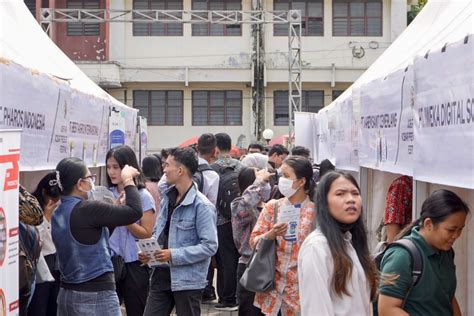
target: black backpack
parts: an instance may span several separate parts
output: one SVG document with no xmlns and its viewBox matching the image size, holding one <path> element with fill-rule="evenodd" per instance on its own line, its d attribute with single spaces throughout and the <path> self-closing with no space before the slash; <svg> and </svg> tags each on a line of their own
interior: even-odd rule
<svg viewBox="0 0 474 316">
<path fill-rule="evenodd" d="M 217 199 L 217 203 L 216 207 L 218 211 L 223 217 L 227 219 L 231 219 L 231 204 L 234 199 L 239 196 L 238 177 L 238 172 L 235 167 L 229 166 L 222 166 L 215 164 L 211 167 L 220 175 L 218 194 Z"/>
<path fill-rule="evenodd" d="M 203 172 L 209 170 L 215 171 L 214 169 L 209 166 L 210 165 L 203 163 L 205 164 L 199 164 L 198 167 L 197 171 L 195 172 L 193 176 L 193 180 L 196 184 L 198 186 L 198 190 L 202 193 L 203 192 L 204 182 L 205 181 L 204 177 Z"/>
<path fill-rule="evenodd" d="M 423 266 L 423 259 L 421 251 L 412 240 L 404 238 L 395 241 L 387 246 L 374 257 L 375 264 L 379 271 L 381 270 L 381 264 L 383 257 L 387 251 L 389 249 L 393 247 L 401 247 L 405 249 L 409 252 L 411 259 L 411 268 L 412 282 L 403 300 L 402 309 L 410 293 L 413 288 L 418 282 L 422 274 Z M 374 301 L 373 315 L 378 315 L 378 308 L 377 301 Z"/>
</svg>

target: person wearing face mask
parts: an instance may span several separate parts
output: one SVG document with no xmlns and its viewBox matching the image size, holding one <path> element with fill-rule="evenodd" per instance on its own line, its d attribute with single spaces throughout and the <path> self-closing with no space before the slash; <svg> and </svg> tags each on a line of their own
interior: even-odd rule
<svg viewBox="0 0 474 316">
<path fill-rule="evenodd" d="M 56 184 L 61 192 L 61 204 L 53 214 L 52 219 L 52 238 L 57 251 L 61 281 L 58 299 L 58 315 L 67 315 L 71 316 L 91 314 L 105 316 L 109 315 L 114 316 L 120 315 L 120 308 L 115 286 L 114 272 L 109 249 L 109 234 L 118 226 L 123 226 L 133 224 L 143 216 L 139 193 L 133 180 L 139 173 L 136 169 L 127 165 L 121 170 L 120 176 L 126 196 L 125 204 L 115 205 L 97 201 L 88 200 L 88 193 L 94 188 L 95 176 L 91 174 L 84 162 L 78 158 L 65 158 L 58 163 L 56 170 Z"/>
<path fill-rule="evenodd" d="M 315 204 L 310 200 L 308 195 L 312 188 L 312 176 L 313 172 L 311 164 L 308 159 L 296 156 L 291 156 L 282 163 L 278 186 L 280 191 L 285 197 L 278 200 L 272 200 L 266 203 L 250 236 L 250 244 L 252 248 L 258 247 L 259 242 L 262 238 L 276 240 L 276 260 L 275 289 L 264 293 L 256 293 L 254 305 L 260 308 L 265 315 L 291 315 L 298 315 L 300 309 L 299 302 L 297 257 L 300 246 L 313 229 L 315 224 L 316 210 Z"/>
<path fill-rule="evenodd" d="M 238 315 L 243 316 L 262 315 L 260 309 L 252 305 L 256 294 L 247 290 L 241 286 L 239 281 L 244 272 L 252 254 L 252 250 L 249 243 L 250 235 L 255 225 L 266 200 L 268 200 L 271 192 L 271 188 L 268 181 L 271 174 L 265 169 L 258 170 L 254 168 L 245 167 L 239 172 L 238 179 L 240 194 L 231 204 L 232 214 L 232 226 L 234 242 L 240 255 L 237 270 L 237 299 L 239 307 Z"/>
<path fill-rule="evenodd" d="M 316 203 L 318 207 L 317 218 L 317 227 L 304 242 L 300 250 L 298 260 L 298 274 L 301 303 L 301 316 L 313 315 L 316 309 L 320 315 L 372 315 L 371 299 L 375 298 L 378 282 L 378 275 L 377 270 L 368 250 L 367 235 L 362 217 L 362 202 L 358 185 L 354 178 L 348 173 L 334 171 L 325 175 L 318 184 L 316 196 Z"/>
<path fill-rule="evenodd" d="M 156 220 L 155 211 L 156 207 L 153 197 L 146 188 L 144 175 L 141 173 L 134 151 L 128 146 L 124 145 L 115 147 L 109 150 L 106 156 L 107 184 L 116 199 L 120 199 L 121 194 L 125 194 L 124 187 L 121 177 L 121 172 L 125 165 L 131 166 L 139 171 L 140 173 L 133 180 L 139 192 L 143 209 L 143 214 L 139 221 L 129 225 L 116 228 L 110 238 L 110 244 L 114 266 L 116 285 L 119 301 L 124 303 L 126 309 L 127 315 L 142 315 L 144 311 L 149 290 L 149 281 L 151 273 L 150 269 L 146 266 L 142 266 L 138 258 L 139 249 L 136 243 L 136 239 L 142 239 L 151 238 L 154 225 Z"/>
</svg>

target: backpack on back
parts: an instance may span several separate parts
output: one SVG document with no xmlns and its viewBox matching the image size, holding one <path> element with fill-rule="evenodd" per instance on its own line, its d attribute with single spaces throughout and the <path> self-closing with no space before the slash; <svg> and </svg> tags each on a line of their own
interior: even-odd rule
<svg viewBox="0 0 474 316">
<path fill-rule="evenodd" d="M 375 254 L 374 259 L 377 269 L 381 272 L 381 263 L 384 256 L 388 249 L 395 247 L 400 247 L 405 249 L 409 252 L 411 260 L 411 271 L 412 281 L 410 286 L 404 298 L 402 307 L 404 306 L 409 295 L 414 286 L 417 284 L 421 277 L 423 268 L 423 259 L 421 251 L 412 240 L 404 238 L 395 241 L 392 243 L 387 245 L 377 253 Z M 377 301 L 374 302 L 373 314 L 378 315 L 377 305 Z"/>
<path fill-rule="evenodd" d="M 238 172 L 235 167 L 229 166 L 225 166 L 213 165 L 214 170 L 218 173 L 220 177 L 218 194 L 217 199 L 217 203 L 216 207 L 218 211 L 223 217 L 227 219 L 231 219 L 231 204 L 234 199 L 239 196 L 239 190 L 237 178 L 238 178 Z"/>
<path fill-rule="evenodd" d="M 216 171 L 207 164 L 203 163 L 204 164 L 199 164 L 198 167 L 197 171 L 195 172 L 193 176 L 193 180 L 196 184 L 198 186 L 198 190 L 202 193 L 203 192 L 204 184 L 205 179 L 204 178 L 203 172 L 209 170 Z"/>
</svg>

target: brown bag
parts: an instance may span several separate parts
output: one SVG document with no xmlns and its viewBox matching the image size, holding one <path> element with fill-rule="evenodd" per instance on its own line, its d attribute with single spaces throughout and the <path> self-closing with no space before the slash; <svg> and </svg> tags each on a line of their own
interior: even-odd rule
<svg viewBox="0 0 474 316">
<path fill-rule="evenodd" d="M 41 224 L 43 221 L 43 211 L 38 201 L 34 196 L 27 192 L 25 188 L 20 185 L 19 188 L 19 217 L 20 221 L 24 223 L 24 224 L 36 226 Z"/>
</svg>

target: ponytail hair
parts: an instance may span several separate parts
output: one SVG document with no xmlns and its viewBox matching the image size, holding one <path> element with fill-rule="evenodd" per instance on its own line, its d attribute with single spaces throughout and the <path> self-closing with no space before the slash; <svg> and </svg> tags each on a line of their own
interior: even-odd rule
<svg viewBox="0 0 474 316">
<path fill-rule="evenodd" d="M 430 218 L 434 225 L 436 225 L 446 220 L 447 217 L 458 212 L 463 212 L 469 215 L 470 211 L 468 206 L 460 197 L 450 190 L 441 189 L 435 191 L 424 201 L 422 205 L 420 217 L 412 222 L 411 224 L 406 227 L 396 236 L 395 241 L 409 235 L 412 229 L 418 226 L 422 227 L 425 219 Z"/>
</svg>

